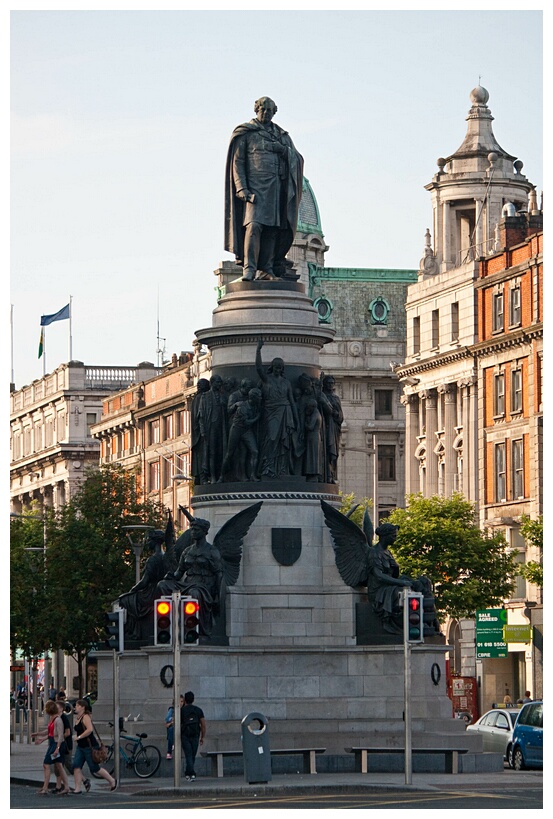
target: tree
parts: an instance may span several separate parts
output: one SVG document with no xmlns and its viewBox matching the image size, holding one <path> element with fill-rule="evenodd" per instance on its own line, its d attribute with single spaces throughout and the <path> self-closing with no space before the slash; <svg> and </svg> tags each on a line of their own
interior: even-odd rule
<svg viewBox="0 0 553 819">
<path fill-rule="evenodd" d="M 520 530 L 521 534 L 525 540 L 527 545 L 531 546 L 539 551 L 539 561 L 529 561 L 519 567 L 520 574 L 529 582 L 534 584 L 541 588 L 543 587 L 543 517 L 539 516 L 537 519 L 533 520 L 528 516 L 524 515 L 522 518 L 522 524 Z"/>
<path fill-rule="evenodd" d="M 12 517 L 10 523 L 10 646 L 13 652 L 19 648 L 28 659 L 41 655 L 49 646 L 49 629 L 44 613 L 47 608 L 47 591 L 45 579 L 44 524 L 41 513 L 37 510 L 32 510 L 27 514 Z"/>
<path fill-rule="evenodd" d="M 22 576 L 21 582 L 16 587 L 17 628 L 12 628 L 12 646 L 41 653 L 47 648 L 62 649 L 75 658 L 78 664 L 79 694 L 83 694 L 83 665 L 87 654 L 96 643 L 102 640 L 104 614 L 120 594 L 130 589 L 134 583 L 135 560 L 122 526 L 142 524 L 158 527 L 162 525 L 162 508 L 156 503 L 139 501 L 136 474 L 111 465 L 87 471 L 84 483 L 68 504 L 47 516 L 45 526 L 47 547 L 39 586 L 28 614 L 25 605 L 29 598 L 30 573 L 25 562 L 27 552 L 19 545 L 20 537 L 16 537 L 12 547 L 12 582 L 15 573 Z M 31 542 L 27 533 L 25 543 Z"/>
<path fill-rule="evenodd" d="M 371 499 L 363 498 L 360 502 L 356 502 L 354 493 L 346 494 L 340 493 L 340 497 L 342 502 L 339 510 L 342 514 L 346 515 L 361 528 L 363 528 L 363 517 L 366 509 L 370 514 L 373 504 Z M 352 508 L 355 511 L 351 512 Z"/>
<path fill-rule="evenodd" d="M 392 551 L 403 572 L 410 576 L 426 576 L 433 582 L 438 614 L 456 618 L 474 617 L 476 610 L 500 605 L 512 594 L 517 567 L 514 558 L 515 550 L 508 549 L 503 535 L 480 530 L 476 523 L 474 506 L 459 493 L 455 493 L 450 497 L 435 496 L 426 498 L 419 494 L 408 495 L 408 508 L 393 510 L 388 520 L 399 527 L 398 537 Z"/>
</svg>

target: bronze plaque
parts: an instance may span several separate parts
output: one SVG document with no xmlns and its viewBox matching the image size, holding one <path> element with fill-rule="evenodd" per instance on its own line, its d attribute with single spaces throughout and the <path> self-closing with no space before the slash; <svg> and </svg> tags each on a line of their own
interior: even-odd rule
<svg viewBox="0 0 553 819">
<path fill-rule="evenodd" d="M 301 552 L 301 528 L 272 528 L 272 553 L 276 560 L 280 565 L 289 566 L 294 564 L 300 556 Z"/>
</svg>

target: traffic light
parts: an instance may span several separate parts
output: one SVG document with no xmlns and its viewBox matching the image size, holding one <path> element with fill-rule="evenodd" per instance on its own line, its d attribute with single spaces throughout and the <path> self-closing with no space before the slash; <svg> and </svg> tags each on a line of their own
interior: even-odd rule
<svg viewBox="0 0 553 819">
<path fill-rule="evenodd" d="M 106 647 L 121 653 L 124 651 L 124 611 L 120 609 L 104 614 L 105 622 L 104 631 L 109 636 L 104 642 Z"/>
<path fill-rule="evenodd" d="M 162 598 L 156 600 L 154 606 L 154 645 L 172 645 L 172 603 L 171 598 Z"/>
<path fill-rule="evenodd" d="M 404 615 L 405 629 L 405 640 L 409 643 L 420 643 L 424 642 L 423 603 L 424 596 L 421 592 L 417 592 L 406 590 L 404 597 L 404 604 L 406 611 Z"/>
<path fill-rule="evenodd" d="M 199 641 L 199 600 L 192 598 L 182 598 L 182 643 L 186 645 L 198 645 Z"/>
</svg>

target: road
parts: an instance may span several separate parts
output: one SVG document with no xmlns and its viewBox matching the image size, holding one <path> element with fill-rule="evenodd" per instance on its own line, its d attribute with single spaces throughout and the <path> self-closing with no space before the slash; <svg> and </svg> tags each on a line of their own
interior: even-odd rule
<svg viewBox="0 0 553 819">
<path fill-rule="evenodd" d="M 405 790 L 359 793 L 325 793 L 320 795 L 283 792 L 281 796 L 209 796 L 173 795 L 170 790 L 156 794 L 96 792 L 79 796 L 37 796 L 35 786 L 10 785 L 10 808 L 15 809 L 52 809 L 56 810 L 95 809 L 135 809 L 162 810 L 182 808 L 204 810 L 285 809 L 377 809 L 406 810 L 441 809 L 488 810 L 492 809 L 529 811 L 543 808 L 542 786 L 503 787 L 498 783 L 497 788 L 471 786 L 439 789 L 428 791 Z"/>
</svg>

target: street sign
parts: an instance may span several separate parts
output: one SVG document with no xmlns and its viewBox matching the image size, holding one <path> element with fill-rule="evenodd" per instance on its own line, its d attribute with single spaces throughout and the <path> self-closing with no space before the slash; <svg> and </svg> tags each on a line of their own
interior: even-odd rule
<svg viewBox="0 0 553 819">
<path fill-rule="evenodd" d="M 504 639 L 503 630 L 507 623 L 507 613 L 505 609 L 488 609 L 476 611 L 476 655 L 477 659 L 495 658 L 506 658 L 508 654 L 507 644 Z"/>
</svg>

